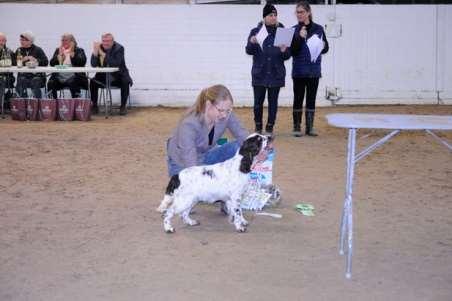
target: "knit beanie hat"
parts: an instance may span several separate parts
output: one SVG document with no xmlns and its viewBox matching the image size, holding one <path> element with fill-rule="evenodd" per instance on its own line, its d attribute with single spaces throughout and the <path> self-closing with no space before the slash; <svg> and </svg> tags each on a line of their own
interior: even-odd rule
<svg viewBox="0 0 452 301">
<path fill-rule="evenodd" d="M 268 15 L 272 13 L 275 13 L 273 14 L 277 15 L 277 11 L 275 7 L 271 4 L 268 4 L 268 3 L 264 6 L 263 11 L 263 16 L 264 18 Z"/>
</svg>

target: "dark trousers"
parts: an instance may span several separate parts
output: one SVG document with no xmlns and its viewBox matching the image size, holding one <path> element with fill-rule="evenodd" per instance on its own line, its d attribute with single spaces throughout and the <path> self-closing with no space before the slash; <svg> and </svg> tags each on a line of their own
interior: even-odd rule
<svg viewBox="0 0 452 301">
<path fill-rule="evenodd" d="M 13 88 L 14 86 L 14 77 L 8 77 L 0 75 L 0 100 L 2 107 L 2 113 L 3 111 L 4 105 L 8 103 L 9 99 L 10 93 L 8 93 L 5 95 L 5 90 L 8 88 Z"/>
<path fill-rule="evenodd" d="M 106 88 L 106 74 L 97 74 L 94 79 L 90 80 L 90 87 L 91 99 L 93 106 L 97 106 L 98 100 L 98 88 Z M 119 87 L 121 91 L 121 108 L 126 106 L 129 94 L 129 82 L 123 81 L 112 77 L 111 86 Z"/>
<path fill-rule="evenodd" d="M 294 125 L 298 125 L 301 123 L 301 119 L 303 108 L 303 103 L 306 94 L 306 112 L 314 112 L 315 110 L 316 96 L 319 83 L 319 78 L 315 77 L 316 78 L 293 78 L 293 90 L 294 94 L 293 107 L 293 119 Z"/>
<path fill-rule="evenodd" d="M 19 75 L 17 79 L 16 91 L 17 93 L 20 97 L 27 97 L 27 88 L 31 88 L 34 97 L 37 98 L 41 98 L 42 96 L 41 88 L 46 86 L 45 85 L 45 78 L 35 75 L 37 76 L 21 76 Z"/>
<path fill-rule="evenodd" d="M 254 94 L 254 120 L 256 124 L 262 125 L 263 111 L 263 107 L 265 99 L 266 92 L 268 91 L 268 116 L 267 125 L 273 126 L 275 124 L 278 106 L 278 99 L 280 87 L 271 87 L 257 86 L 253 86 Z"/>
<path fill-rule="evenodd" d="M 303 106 L 303 102 L 306 93 L 306 108 L 310 110 L 315 110 L 316 95 L 319 83 L 319 78 L 293 78 L 293 87 L 294 97 L 293 106 L 293 110 L 301 110 Z"/>
<path fill-rule="evenodd" d="M 57 97 L 57 91 L 62 89 L 65 88 L 69 88 L 71 93 L 71 98 L 76 98 L 80 97 L 80 90 L 83 89 L 88 89 L 87 79 L 82 78 L 75 76 L 72 77 L 63 82 L 57 77 L 50 78 L 47 84 L 48 90 L 52 95 L 52 97 L 56 99 Z"/>
</svg>

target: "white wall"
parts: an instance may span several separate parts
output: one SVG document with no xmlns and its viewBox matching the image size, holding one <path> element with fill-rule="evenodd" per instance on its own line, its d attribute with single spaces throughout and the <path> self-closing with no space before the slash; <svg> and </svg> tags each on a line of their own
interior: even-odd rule
<svg viewBox="0 0 452 301">
<path fill-rule="evenodd" d="M 145 105 L 187 105 L 192 103 L 202 87 L 221 82 L 230 88 L 237 104 L 252 105 L 251 75 L 251 57 L 245 54 L 244 48 L 249 31 L 261 18 L 262 7 L 257 5 L 118 5 L 0 4 L 0 30 L 8 35 L 10 47 L 16 49 L 20 32 L 30 29 L 36 34 L 36 43 L 50 56 L 59 43 L 60 34 L 70 32 L 75 35 L 81 47 L 90 55 L 92 41 L 99 40 L 101 32 L 109 31 L 115 34 L 116 40 L 126 47 L 126 60 L 135 83 L 131 91 L 134 104 Z M 325 86 L 340 87 L 343 97 L 339 103 L 436 103 L 438 93 L 441 98 L 452 98 L 452 34 L 452 5 L 379 6 L 375 5 L 355 6 L 313 6 L 316 23 L 342 26 L 343 36 L 329 39 L 331 47 L 323 62 L 323 74 L 318 93 L 318 105 L 327 105 L 331 102 L 325 99 Z M 291 59 L 286 64 L 287 70 L 286 87 L 281 91 L 280 100 L 281 105 L 292 105 Z M 280 21 L 288 27 L 296 23 L 293 5 L 277 5 Z"/>
</svg>

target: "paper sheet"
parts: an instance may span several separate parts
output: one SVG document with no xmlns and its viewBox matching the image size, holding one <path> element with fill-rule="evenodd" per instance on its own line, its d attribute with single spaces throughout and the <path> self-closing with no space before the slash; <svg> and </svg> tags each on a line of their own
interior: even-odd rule
<svg viewBox="0 0 452 301">
<path fill-rule="evenodd" d="M 291 45 L 294 33 L 295 28 L 286 28 L 278 27 L 276 33 L 274 44 L 274 46 L 278 47 L 282 45 L 289 46 Z"/>
<path fill-rule="evenodd" d="M 324 47 L 322 39 L 319 38 L 318 35 L 314 34 L 307 40 L 307 45 L 309 49 L 311 58 L 311 62 L 315 62 L 319 56 Z"/>
<path fill-rule="evenodd" d="M 263 49 L 263 43 L 266 38 L 267 38 L 268 34 L 268 32 L 265 25 L 262 25 L 261 29 L 259 31 L 256 36 L 256 38 L 261 48 Z"/>
</svg>

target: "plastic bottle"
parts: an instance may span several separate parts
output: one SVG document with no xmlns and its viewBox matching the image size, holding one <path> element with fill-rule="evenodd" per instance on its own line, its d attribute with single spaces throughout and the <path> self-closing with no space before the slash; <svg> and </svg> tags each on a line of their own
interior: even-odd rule
<svg viewBox="0 0 452 301">
<path fill-rule="evenodd" d="M 5 62 L 5 67 L 9 67 L 12 66 L 12 62 L 11 55 L 8 51 L 6 51 Z"/>
<path fill-rule="evenodd" d="M 21 53 L 20 49 L 18 49 L 16 57 L 16 64 L 18 68 L 24 67 L 23 66 L 23 57 Z"/>
</svg>

